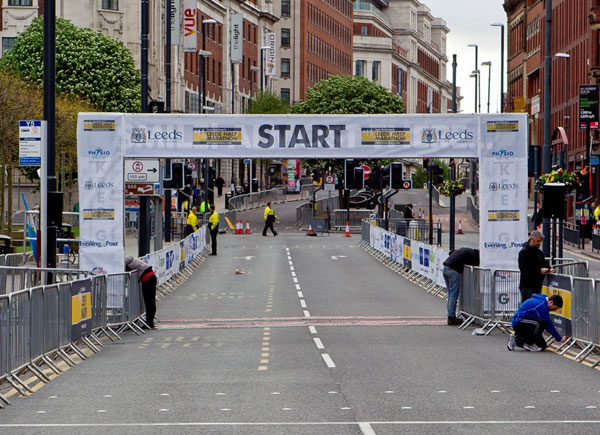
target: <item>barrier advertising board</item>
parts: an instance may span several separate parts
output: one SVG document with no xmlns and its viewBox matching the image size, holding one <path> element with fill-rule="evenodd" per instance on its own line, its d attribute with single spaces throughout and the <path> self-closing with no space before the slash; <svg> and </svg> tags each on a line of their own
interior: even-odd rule
<svg viewBox="0 0 600 435">
<path fill-rule="evenodd" d="M 88 279 L 71 282 L 71 306 L 72 310 L 71 323 L 71 340 L 76 341 L 90 333 L 92 325 L 91 323 L 92 317 L 92 280 Z"/>
<path fill-rule="evenodd" d="M 555 294 L 562 296 L 563 302 L 563 306 L 560 310 L 550 313 L 550 316 L 556 328 L 561 335 L 566 336 L 572 336 L 572 318 L 571 305 L 573 284 L 571 276 L 561 275 L 547 274 L 544 279 L 542 290 L 542 293 L 549 297 Z"/>
</svg>

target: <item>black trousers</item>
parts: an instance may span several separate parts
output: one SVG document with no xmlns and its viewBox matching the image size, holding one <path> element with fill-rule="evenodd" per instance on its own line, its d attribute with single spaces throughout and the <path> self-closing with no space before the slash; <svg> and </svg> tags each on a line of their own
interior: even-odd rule
<svg viewBox="0 0 600 435">
<path fill-rule="evenodd" d="M 155 275 L 144 282 L 141 283 L 143 297 L 146 310 L 146 322 L 150 327 L 154 327 L 154 319 L 156 311 L 156 307 L 155 298 L 156 293 L 157 279 Z"/>
<path fill-rule="evenodd" d="M 535 344 L 543 349 L 546 349 L 546 342 L 542 334 L 546 327 L 546 322 L 540 319 L 529 318 L 521 320 L 514 328 L 515 332 L 516 343 L 518 347 L 523 347 L 524 344 Z"/>
<path fill-rule="evenodd" d="M 194 230 L 192 226 L 188 224 L 186 224 L 185 229 L 184 237 L 186 237 L 194 233 Z"/>
<path fill-rule="evenodd" d="M 265 222 L 265 226 L 263 230 L 262 235 L 265 236 L 267 235 L 267 230 L 270 229 L 273 234 L 273 235 L 277 235 L 277 232 L 275 231 L 273 226 L 274 222 L 275 221 L 267 219 Z"/>
<path fill-rule="evenodd" d="M 213 255 L 217 255 L 217 242 L 218 228 L 218 224 L 213 230 L 211 227 L 210 232 L 211 239 L 212 253 Z"/>
<path fill-rule="evenodd" d="M 520 287 L 519 289 L 521 294 L 521 303 L 522 303 L 529 299 L 534 295 L 532 294 L 541 293 L 541 289 L 537 289 Z"/>
</svg>

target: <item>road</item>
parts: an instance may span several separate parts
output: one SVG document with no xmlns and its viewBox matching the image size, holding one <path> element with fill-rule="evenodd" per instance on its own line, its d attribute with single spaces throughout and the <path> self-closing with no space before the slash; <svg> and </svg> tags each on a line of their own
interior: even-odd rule
<svg viewBox="0 0 600 435">
<path fill-rule="evenodd" d="M 261 210 L 242 215 L 253 222 L 253 235 L 220 235 L 218 256 L 208 258 L 188 281 L 158 305 L 159 329 L 139 337 L 130 334 L 65 373 L 27 398 L 13 398 L 13 405 L 0 412 L 0 433 L 5 434 L 283 434 L 438 434 L 443 433 L 488 434 L 525 433 L 532 434 L 597 434 L 600 421 L 598 372 L 553 353 L 507 352 L 506 337 L 497 331 L 488 337 L 479 337 L 446 325 L 444 302 L 392 272 L 359 248 L 359 236 L 307 237 L 291 228 L 296 204 L 275 206 L 281 220 L 279 237 L 260 236 Z"/>
</svg>

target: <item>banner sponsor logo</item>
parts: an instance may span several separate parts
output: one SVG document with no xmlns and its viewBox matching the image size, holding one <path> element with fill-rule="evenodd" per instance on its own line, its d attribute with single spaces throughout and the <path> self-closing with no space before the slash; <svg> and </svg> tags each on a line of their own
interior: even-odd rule
<svg viewBox="0 0 600 435">
<path fill-rule="evenodd" d="M 184 24 L 184 52 L 191 52 L 195 53 L 197 50 L 197 27 L 198 21 L 196 0 L 184 0 L 183 10 Z"/>
<path fill-rule="evenodd" d="M 429 145 L 442 143 L 447 144 L 453 144 L 472 143 L 475 136 L 473 132 L 466 129 L 461 131 L 447 131 L 442 129 L 430 128 L 423 128 L 421 135 L 421 143 Z"/>
<path fill-rule="evenodd" d="M 520 210 L 489 210 L 488 213 L 488 222 L 509 221 L 520 221 Z"/>
<path fill-rule="evenodd" d="M 117 247 L 121 245 L 118 241 L 107 241 L 109 240 L 101 241 L 86 241 L 80 240 L 80 247 L 93 248 Z"/>
<path fill-rule="evenodd" d="M 398 128 L 361 128 L 361 145 L 389 145 L 393 146 L 406 145 L 410 145 L 411 136 L 410 132 L 410 128 L 402 127 Z"/>
<path fill-rule="evenodd" d="M 342 131 L 346 130 L 346 125 L 312 125 L 308 126 L 302 125 L 280 124 L 276 125 L 264 124 L 259 127 L 258 132 L 259 136 L 262 140 L 256 144 L 261 148 L 270 148 L 274 146 L 278 148 L 294 148 L 298 145 L 307 148 L 316 148 L 320 147 L 325 148 L 341 148 L 341 141 Z M 288 134 L 289 130 L 292 133 Z"/>
<path fill-rule="evenodd" d="M 497 159 L 507 159 L 511 158 L 515 156 L 515 153 L 512 151 L 504 149 L 501 149 L 496 151 L 492 151 L 491 156 Z"/>
<path fill-rule="evenodd" d="M 86 181 L 84 186 L 85 190 L 90 191 L 95 189 L 100 190 L 106 190 L 111 189 L 115 187 L 115 184 L 112 182 L 93 182 L 89 180 L 87 181 Z"/>
<path fill-rule="evenodd" d="M 277 61 L 276 57 L 277 35 L 276 33 L 266 33 L 265 36 L 266 40 L 266 44 L 269 48 L 266 54 L 266 65 L 265 76 L 276 76 L 276 65 Z"/>
<path fill-rule="evenodd" d="M 105 161 L 110 159 L 111 157 L 111 151 L 105 149 L 101 147 L 96 147 L 95 149 L 89 150 L 88 151 L 88 157 L 96 161 Z"/>
<path fill-rule="evenodd" d="M 115 220 L 115 209 L 83 209 L 83 220 Z"/>
<path fill-rule="evenodd" d="M 489 191 L 493 192 L 500 191 L 509 191 L 518 190 L 519 188 L 519 184 L 517 183 L 508 183 L 490 182 L 489 185 Z"/>
<path fill-rule="evenodd" d="M 243 57 L 243 36 L 244 31 L 243 20 L 243 14 L 232 14 L 231 17 L 232 32 L 231 47 L 231 61 L 235 63 L 238 62 L 242 63 Z"/>
<path fill-rule="evenodd" d="M 193 145 L 242 145 L 242 128 L 193 128 Z"/>
<path fill-rule="evenodd" d="M 183 140 L 183 133 L 175 129 L 168 131 L 153 131 L 143 127 L 139 128 L 132 128 L 130 138 L 131 143 L 138 144 L 144 144 L 152 142 L 160 141 L 174 143 Z"/>
<path fill-rule="evenodd" d="M 85 120 L 83 124 L 84 128 L 84 131 L 116 131 L 116 120 Z"/>
<path fill-rule="evenodd" d="M 483 244 L 486 249 L 498 250 L 503 250 L 517 248 L 522 248 L 523 244 L 523 242 L 516 242 L 512 241 L 514 242 L 484 242 Z"/>
<path fill-rule="evenodd" d="M 103 267 L 99 266 L 97 266 L 92 268 L 91 272 L 96 275 L 107 274 L 108 274 L 108 270 L 107 272 Z"/>
<path fill-rule="evenodd" d="M 516 119 L 515 121 L 487 121 L 487 133 L 506 132 L 519 132 L 519 123 Z"/>
</svg>

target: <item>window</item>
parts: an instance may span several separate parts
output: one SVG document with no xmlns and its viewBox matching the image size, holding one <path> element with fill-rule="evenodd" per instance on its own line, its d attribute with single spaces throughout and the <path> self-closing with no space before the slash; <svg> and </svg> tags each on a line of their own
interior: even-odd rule
<svg viewBox="0 0 600 435">
<path fill-rule="evenodd" d="M 288 58 L 282 58 L 281 61 L 281 76 L 289 77 L 290 75 L 290 59 Z"/>
<path fill-rule="evenodd" d="M 368 36 L 368 26 L 366 25 L 361 25 L 360 32 L 361 32 L 361 36 Z"/>
<path fill-rule="evenodd" d="M 364 76 L 365 72 L 365 65 L 366 61 L 362 60 L 356 60 L 356 65 L 355 76 Z"/>
<path fill-rule="evenodd" d="M 290 11 L 291 7 L 290 6 L 291 0 L 282 0 L 281 3 L 281 16 L 284 17 L 290 17 Z"/>
<path fill-rule="evenodd" d="M 289 105 L 290 103 L 290 89 L 288 88 L 281 88 L 280 95 L 281 99 L 286 103 Z"/>
<path fill-rule="evenodd" d="M 102 6 L 101 4 L 102 9 L 118 10 L 118 0 L 102 0 Z"/>
<path fill-rule="evenodd" d="M 377 82 L 379 79 L 379 74 L 381 61 L 373 61 L 372 66 L 372 80 Z"/>
<path fill-rule="evenodd" d="M 281 46 L 284 47 L 290 47 L 290 29 L 288 28 L 282 28 L 281 31 Z"/>
<path fill-rule="evenodd" d="M 14 37 L 3 37 L 2 40 L 2 52 L 1 54 L 3 55 L 13 47 L 15 39 L 17 39 Z"/>
<path fill-rule="evenodd" d="M 184 109 L 185 113 L 190 113 L 190 95 L 189 91 L 186 90 L 185 93 L 185 102 Z"/>
<path fill-rule="evenodd" d="M 32 6 L 32 0 L 8 0 L 8 6 Z"/>
</svg>

